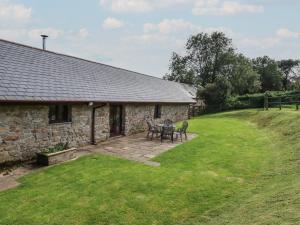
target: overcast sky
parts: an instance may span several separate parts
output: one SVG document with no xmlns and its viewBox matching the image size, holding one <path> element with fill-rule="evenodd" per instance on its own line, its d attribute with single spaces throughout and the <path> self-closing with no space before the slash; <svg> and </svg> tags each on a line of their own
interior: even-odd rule
<svg viewBox="0 0 300 225">
<path fill-rule="evenodd" d="M 222 31 L 232 38 L 235 48 L 249 57 L 268 55 L 276 59 L 285 58 L 300 58 L 300 0 L 294 0 L 156 0 L 0 0 L 0 38 L 38 47 L 41 47 L 41 41 L 40 34 L 46 34 L 50 36 L 47 42 L 47 49 L 53 51 L 60 52 L 160 77 L 164 75 L 168 70 L 169 59 L 173 51 L 184 54 L 184 45 L 189 36 L 201 31 L 210 32 L 217 30 Z"/>
</svg>

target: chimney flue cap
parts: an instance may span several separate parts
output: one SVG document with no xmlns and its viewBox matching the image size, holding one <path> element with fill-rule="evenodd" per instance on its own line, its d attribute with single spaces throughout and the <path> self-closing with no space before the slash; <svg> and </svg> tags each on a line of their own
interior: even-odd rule
<svg viewBox="0 0 300 225">
<path fill-rule="evenodd" d="M 43 50 L 46 50 L 46 39 L 49 37 L 46 35 L 41 35 L 43 43 Z"/>
</svg>

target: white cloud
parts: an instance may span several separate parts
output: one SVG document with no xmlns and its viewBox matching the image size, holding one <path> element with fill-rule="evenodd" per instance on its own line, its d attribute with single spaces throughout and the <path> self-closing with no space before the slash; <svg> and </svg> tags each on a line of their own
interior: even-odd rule
<svg viewBox="0 0 300 225">
<path fill-rule="evenodd" d="M 65 33 L 63 32 L 65 31 L 53 28 L 42 28 L 40 29 L 33 29 L 28 31 L 28 36 L 32 39 L 36 39 L 40 38 L 40 35 L 44 34 L 49 36 L 52 39 L 56 39 Z"/>
<path fill-rule="evenodd" d="M 230 36 L 234 34 L 231 30 L 224 27 L 202 27 L 198 25 L 192 23 L 183 19 L 165 19 L 158 23 L 145 23 L 143 29 L 144 33 L 159 33 L 165 35 L 169 35 L 175 33 L 179 34 L 177 35 L 184 34 L 189 35 L 193 33 L 203 32 L 210 33 L 214 32 L 215 31 L 223 32 Z"/>
<path fill-rule="evenodd" d="M 164 42 L 168 40 L 168 37 L 163 35 L 157 34 L 143 34 L 139 35 L 134 35 L 123 39 L 127 42 L 131 42 L 141 44 L 149 44 L 160 43 Z"/>
<path fill-rule="evenodd" d="M 193 10 L 192 10 L 195 15 L 230 15 L 240 13 L 256 13 L 263 12 L 264 8 L 262 5 L 241 3 L 237 0 L 176 0 L 100 0 L 100 6 L 102 7 L 109 8 L 111 11 L 120 13 L 121 12 L 146 12 L 153 11 L 158 9 L 174 7 L 181 6 L 193 6 Z"/>
<path fill-rule="evenodd" d="M 259 38 L 255 37 L 241 37 L 243 38 L 236 39 L 234 45 L 235 43 L 238 47 L 239 48 L 244 48 L 251 49 L 249 48 L 260 49 L 268 49 L 274 47 L 280 42 L 280 38 L 276 37 L 263 37 Z"/>
<path fill-rule="evenodd" d="M 31 18 L 32 13 L 32 9 L 21 4 L 13 4 L 8 1 L 0 1 L 0 20 L 10 20 L 21 21 L 25 21 Z"/>
<path fill-rule="evenodd" d="M 182 19 L 166 19 L 157 24 L 151 23 L 145 23 L 144 26 L 144 32 L 147 33 L 154 32 L 158 32 L 163 34 L 167 34 L 181 31 L 186 30 L 191 30 L 196 31 L 201 29 L 200 27 L 193 24 L 189 22 Z"/>
<path fill-rule="evenodd" d="M 165 8 L 167 7 L 185 4 L 195 1 L 193 0 L 100 0 L 100 5 L 103 7 L 109 8 L 111 10 L 115 12 L 146 12 L 161 8 Z"/>
<path fill-rule="evenodd" d="M 300 32 L 298 32 L 292 31 L 286 28 L 281 28 L 277 30 L 277 36 L 281 38 L 300 38 Z"/>
<path fill-rule="evenodd" d="M 146 0 L 101 0 L 100 3 L 101 6 L 109 7 L 112 11 L 117 12 L 143 12 L 152 10 L 152 6 L 150 2 Z"/>
<path fill-rule="evenodd" d="M 25 29 L 27 28 L 1 29 L 0 27 L 0 38 L 3 39 L 15 41 L 22 41 L 27 40 L 38 41 L 42 38 L 39 35 L 44 34 L 48 35 L 50 39 L 54 40 L 59 38 L 62 39 L 58 41 L 60 41 L 64 40 L 73 41 L 82 40 L 86 38 L 90 35 L 87 29 L 86 28 L 82 28 L 77 31 L 65 31 L 60 29 L 52 28 L 45 28 Z"/>
<path fill-rule="evenodd" d="M 102 25 L 103 28 L 108 29 L 115 29 L 120 28 L 125 24 L 122 21 L 112 17 L 109 17 L 105 19 Z"/>
<path fill-rule="evenodd" d="M 78 31 L 77 36 L 79 39 L 84 39 L 88 37 L 89 35 L 89 33 L 87 29 L 86 28 L 82 28 Z"/>
<path fill-rule="evenodd" d="M 135 35 L 122 39 L 128 42 L 132 42 L 143 45 L 144 44 L 150 45 L 150 44 L 154 47 L 162 47 L 162 44 L 165 49 L 167 45 L 170 50 L 170 52 L 175 50 L 180 52 L 184 48 L 186 41 L 191 34 L 195 34 L 201 32 L 211 33 L 215 31 L 220 31 L 224 32 L 230 36 L 234 33 L 231 30 L 223 27 L 202 27 L 180 18 L 181 19 L 165 19 L 160 22 L 156 23 L 145 23 L 143 27 L 143 34 Z"/>
<path fill-rule="evenodd" d="M 193 10 L 193 14 L 198 15 L 216 15 L 220 16 L 227 15 L 231 15 L 241 13 L 260 13 L 264 11 L 264 7 L 262 5 L 250 4 L 244 4 L 237 1 L 231 1 L 211 0 L 196 0 L 195 3 Z"/>
<path fill-rule="evenodd" d="M 15 41 L 24 37 L 25 36 L 27 36 L 27 30 L 25 29 L 0 29 L 0 38 L 2 39 L 11 40 Z"/>
</svg>

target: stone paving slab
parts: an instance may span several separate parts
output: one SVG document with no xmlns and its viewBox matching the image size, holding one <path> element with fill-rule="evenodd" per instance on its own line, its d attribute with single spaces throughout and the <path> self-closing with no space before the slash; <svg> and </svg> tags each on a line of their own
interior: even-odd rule
<svg viewBox="0 0 300 225">
<path fill-rule="evenodd" d="M 159 137 L 152 140 L 146 138 L 146 133 L 141 133 L 135 135 L 115 138 L 113 139 L 95 146 L 89 146 L 87 147 L 89 151 L 95 153 L 99 153 L 117 156 L 123 158 L 136 161 L 141 162 L 148 165 L 152 165 L 159 166 L 159 163 L 151 161 L 154 157 L 167 151 L 182 143 L 187 141 L 187 140 L 183 140 L 183 142 L 179 140 L 174 140 L 173 144 L 170 139 L 163 140 L 162 144 Z M 195 138 L 197 134 L 188 134 L 188 140 Z M 83 151 L 87 148 L 81 148 Z"/>
</svg>

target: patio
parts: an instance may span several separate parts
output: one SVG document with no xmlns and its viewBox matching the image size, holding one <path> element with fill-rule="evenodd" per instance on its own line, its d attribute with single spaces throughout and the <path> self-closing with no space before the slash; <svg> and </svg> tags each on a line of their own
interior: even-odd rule
<svg viewBox="0 0 300 225">
<path fill-rule="evenodd" d="M 112 138 L 108 142 L 101 143 L 95 146 L 87 146 L 80 149 L 77 154 L 79 155 L 84 155 L 88 153 L 99 153 L 112 155 L 127 159 L 136 161 L 141 162 L 148 165 L 155 166 L 159 166 L 159 163 L 151 161 L 151 159 L 160 154 L 167 151 L 180 144 L 181 144 L 187 140 L 183 139 L 183 142 L 177 140 L 173 143 L 168 139 L 164 140 L 161 144 L 160 138 L 153 138 L 153 140 L 147 139 L 146 136 L 147 133 L 140 133 L 135 135 Z M 191 134 L 191 132 L 188 136 L 188 140 L 190 140 L 196 137 L 196 134 Z"/>
<path fill-rule="evenodd" d="M 183 142 L 176 140 L 172 143 L 170 139 L 165 139 L 161 144 L 160 138 L 153 138 L 153 140 L 147 139 L 146 136 L 147 133 L 140 133 L 134 135 L 128 136 L 124 136 L 116 137 L 112 138 L 105 142 L 101 143 L 97 145 L 89 145 L 84 147 L 78 148 L 77 154 L 77 158 L 86 155 L 98 153 L 111 155 L 126 159 L 140 162 L 150 166 L 161 166 L 158 162 L 151 161 L 151 159 L 158 155 L 171 149 L 174 147 L 183 143 L 187 140 L 183 139 Z M 19 184 L 17 180 L 20 177 L 34 170 L 42 169 L 46 167 L 39 167 L 34 163 L 29 164 L 25 164 L 14 169 L 13 170 L 0 173 L 0 191 L 6 190 L 18 186 Z M 188 141 L 194 138 L 198 135 L 189 133 L 188 135 Z"/>
</svg>

